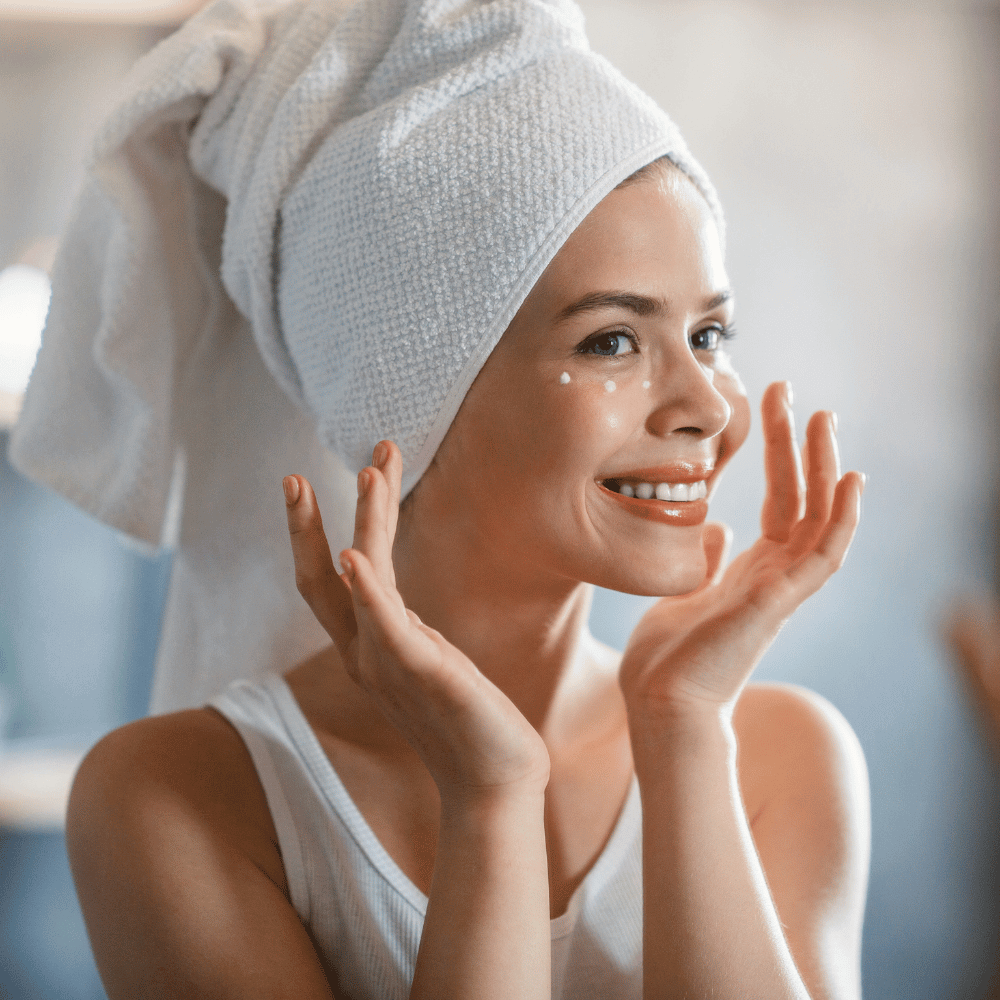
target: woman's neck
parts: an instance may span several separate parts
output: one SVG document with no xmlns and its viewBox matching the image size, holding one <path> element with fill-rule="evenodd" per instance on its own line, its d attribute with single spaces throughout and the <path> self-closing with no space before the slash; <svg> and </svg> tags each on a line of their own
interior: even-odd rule
<svg viewBox="0 0 1000 1000">
<path fill-rule="evenodd" d="M 393 556 L 397 586 L 407 607 L 469 657 L 479 670 L 503 691 L 546 740 L 559 738 L 592 682 L 595 666 L 587 624 L 592 596 L 592 585 L 555 577 L 542 577 L 499 557 L 494 548 L 453 529 L 442 533 L 418 529 L 414 520 L 403 515 L 400 519 Z"/>
</svg>

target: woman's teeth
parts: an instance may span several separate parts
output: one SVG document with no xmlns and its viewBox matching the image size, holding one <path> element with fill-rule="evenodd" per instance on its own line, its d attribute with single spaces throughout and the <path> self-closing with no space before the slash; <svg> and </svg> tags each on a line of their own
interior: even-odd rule
<svg viewBox="0 0 1000 1000">
<path fill-rule="evenodd" d="M 644 499 L 651 499 L 655 496 L 659 501 L 680 502 L 699 500 L 707 497 L 707 485 L 705 481 L 699 481 L 688 484 L 675 484 L 663 483 L 655 484 L 640 482 L 634 485 L 623 482 L 618 484 L 617 490 L 622 496 Z M 614 482 L 608 486 L 614 487 Z"/>
</svg>

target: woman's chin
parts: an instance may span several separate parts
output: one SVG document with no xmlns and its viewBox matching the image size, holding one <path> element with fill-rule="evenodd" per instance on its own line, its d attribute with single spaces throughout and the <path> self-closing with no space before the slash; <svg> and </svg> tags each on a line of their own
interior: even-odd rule
<svg viewBox="0 0 1000 1000">
<path fill-rule="evenodd" d="M 598 578 L 591 581 L 606 589 L 642 596 L 681 596 L 691 593 L 704 582 L 707 571 L 706 557 L 699 536 L 697 544 L 679 549 L 675 548 L 658 560 L 649 553 L 638 553 L 632 558 L 623 555 Z"/>
</svg>

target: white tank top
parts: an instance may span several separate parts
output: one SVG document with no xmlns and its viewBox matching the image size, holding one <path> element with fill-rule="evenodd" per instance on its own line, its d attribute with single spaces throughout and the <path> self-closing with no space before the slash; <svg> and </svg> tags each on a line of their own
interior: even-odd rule
<svg viewBox="0 0 1000 1000">
<path fill-rule="evenodd" d="M 336 994 L 351 1000 L 407 1000 L 428 900 L 385 851 L 351 799 L 282 676 L 270 676 L 261 685 L 239 680 L 209 703 L 235 726 L 251 755 L 275 825 L 292 903 L 311 937 Z M 634 779 L 624 807 L 600 856 L 570 899 L 566 912 L 552 921 L 552 1000 L 639 1000 L 641 993 L 642 894 L 641 887 L 641 816 L 638 786 Z"/>
</svg>

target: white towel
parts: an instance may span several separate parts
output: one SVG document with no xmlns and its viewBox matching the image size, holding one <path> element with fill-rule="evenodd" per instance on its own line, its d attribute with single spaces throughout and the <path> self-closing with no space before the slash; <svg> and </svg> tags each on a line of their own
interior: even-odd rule
<svg viewBox="0 0 1000 1000">
<path fill-rule="evenodd" d="M 621 179 L 665 154 L 692 178 L 722 222 L 714 192 L 667 115 L 587 46 L 580 10 L 569 0 L 364 0 L 352 7 L 325 0 L 285 3 L 217 0 L 136 64 L 119 105 L 97 140 L 89 178 L 55 266 L 50 320 L 10 453 L 17 466 L 141 543 L 177 547 L 154 690 L 154 711 L 202 703 L 233 679 L 285 668 L 326 640 L 294 591 L 279 479 L 300 470 L 316 483 L 334 546 L 347 544 L 353 513 L 353 476 L 383 436 L 401 445 L 406 492 L 427 467 L 477 373 L 542 270 L 580 221 Z"/>
</svg>

